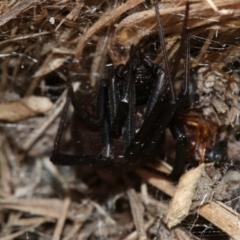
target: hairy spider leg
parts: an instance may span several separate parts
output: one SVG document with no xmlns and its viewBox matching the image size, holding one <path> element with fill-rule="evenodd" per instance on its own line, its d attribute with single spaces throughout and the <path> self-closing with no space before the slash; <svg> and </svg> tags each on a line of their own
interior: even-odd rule
<svg viewBox="0 0 240 240">
<path fill-rule="evenodd" d="M 166 49 L 162 24 L 157 3 L 155 5 L 155 9 L 157 17 L 159 30 L 159 34 L 165 67 L 166 75 L 166 81 L 168 85 L 165 95 L 159 94 L 155 104 L 138 132 L 134 137 L 130 145 L 127 150 L 127 155 L 132 155 L 137 153 L 142 150 L 145 152 L 149 152 L 158 145 L 158 140 L 162 137 L 172 118 L 182 101 L 179 101 L 176 96 L 172 81 L 173 81 L 170 71 L 168 59 Z M 185 36 L 188 35 L 186 31 L 187 29 L 186 25 L 187 23 L 189 8 L 188 2 L 186 6 L 185 16 L 182 34 L 181 38 L 184 39 L 180 42 L 180 46 L 178 52 L 181 54 L 183 48 L 186 41 L 188 41 Z M 188 76 L 185 76 L 184 90 L 181 94 L 187 95 L 188 85 Z M 177 68 L 180 60 L 178 57 L 175 68 Z M 187 62 L 185 65 L 185 69 L 189 69 L 189 65 Z M 187 52 L 189 47 L 186 43 Z M 175 75 L 176 70 L 173 70 L 173 74 Z M 159 91 L 164 92 L 160 87 Z M 158 122 L 157 126 L 156 126 L 155 122 Z M 146 143 L 146 138 L 148 140 Z M 166 95 L 170 95 L 170 97 Z"/>
</svg>

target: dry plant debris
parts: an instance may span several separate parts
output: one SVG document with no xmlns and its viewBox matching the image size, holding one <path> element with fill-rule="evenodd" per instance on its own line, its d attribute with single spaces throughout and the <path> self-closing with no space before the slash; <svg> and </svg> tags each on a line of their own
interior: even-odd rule
<svg viewBox="0 0 240 240">
<path fill-rule="evenodd" d="M 43 97 L 29 96 L 31 97 L 26 97 L 19 100 L 19 101 L 0 104 L 0 121 L 17 122 L 23 120 L 27 118 L 33 117 L 40 114 L 43 114 L 52 108 L 52 102 L 48 99 L 50 98 Z"/>
<path fill-rule="evenodd" d="M 178 224 L 189 214 L 190 208 L 192 204 L 192 200 L 196 190 L 197 184 L 198 183 L 201 176 L 201 174 L 204 169 L 204 165 L 202 163 L 200 166 L 190 171 L 183 175 L 178 184 L 177 189 L 171 201 L 168 212 L 165 219 L 165 222 L 169 228 L 173 228 L 172 227 L 177 225 Z"/>
<path fill-rule="evenodd" d="M 171 173 L 171 167 L 165 162 L 152 163 L 144 169 L 117 176 L 87 168 L 70 167 L 58 168 L 48 162 L 59 121 L 58 117 L 66 100 L 67 88 L 65 82 L 64 69 L 68 68 L 73 81 L 77 81 L 76 90 L 79 86 L 82 96 L 95 89 L 106 75 L 109 66 L 114 66 L 127 61 L 131 44 L 140 45 L 153 61 L 162 65 L 162 56 L 158 46 L 156 18 L 152 2 L 140 0 L 117 1 L 65 0 L 33 0 L 12 1 L 4 0 L 0 2 L 0 179 L 0 240 L 15 239 L 92 239 L 126 239 L 240 239 L 239 224 L 240 201 L 239 172 L 224 175 L 208 166 L 202 165 L 183 176 L 177 186 L 160 173 Z M 239 170 L 240 164 L 240 149 L 239 137 L 234 136 L 239 132 L 240 46 L 239 30 L 240 4 L 238 0 L 218 0 L 198 1 L 192 0 L 190 8 L 188 26 L 191 31 L 191 76 L 196 82 L 204 118 L 211 120 L 222 129 L 222 134 L 229 138 L 229 161 Z M 158 3 L 162 18 L 169 59 L 174 59 L 178 47 L 185 5 L 185 1 L 163 1 Z M 61 148 L 69 152 L 74 152 L 74 145 L 71 141 L 70 130 L 71 118 L 69 118 Z M 182 78 L 183 70 L 179 67 L 178 80 Z M 203 224 L 198 220 L 202 217 L 208 219 Z M 174 152 L 174 147 L 170 146 L 170 152 Z"/>
</svg>

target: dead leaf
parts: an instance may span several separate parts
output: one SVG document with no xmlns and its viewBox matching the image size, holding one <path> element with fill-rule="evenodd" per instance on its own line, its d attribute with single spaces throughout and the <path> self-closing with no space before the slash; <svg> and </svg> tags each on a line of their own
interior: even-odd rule
<svg viewBox="0 0 240 240">
<path fill-rule="evenodd" d="M 51 101 L 47 98 L 45 97 L 29 96 L 21 99 L 18 101 L 11 102 L 5 103 L 0 104 L 0 121 L 15 122 L 17 122 L 30 117 L 33 117 L 40 114 L 44 113 L 50 109 L 51 109 L 52 105 L 53 105 Z"/>
<path fill-rule="evenodd" d="M 165 223 L 167 224 L 168 228 L 171 228 L 181 222 L 188 214 L 192 203 L 192 199 L 195 193 L 198 181 L 201 176 L 202 172 L 204 169 L 205 165 L 201 164 L 196 168 L 192 169 L 182 176 L 179 182 L 175 193 L 170 204 L 169 210 L 165 219 Z"/>
</svg>

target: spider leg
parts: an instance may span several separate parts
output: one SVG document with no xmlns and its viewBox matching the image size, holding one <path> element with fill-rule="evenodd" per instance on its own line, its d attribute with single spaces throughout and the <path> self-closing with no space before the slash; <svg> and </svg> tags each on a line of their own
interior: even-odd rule
<svg viewBox="0 0 240 240">
<path fill-rule="evenodd" d="M 111 72 L 110 80 L 108 82 L 108 90 L 109 104 L 109 108 L 111 124 L 113 124 L 113 122 L 116 116 L 117 112 L 118 104 L 120 97 L 119 88 L 118 90 L 117 83 L 116 74 L 114 71 L 112 74 Z"/>
<path fill-rule="evenodd" d="M 153 150 L 157 145 L 159 140 L 163 134 L 163 133 L 167 127 L 177 110 L 187 98 L 189 91 L 188 87 L 189 83 L 189 34 L 187 31 L 185 38 L 186 42 L 185 47 L 185 72 L 184 85 L 175 103 L 172 102 L 172 97 L 170 100 L 168 97 L 163 99 L 161 102 L 162 103 L 159 107 L 159 112 L 160 110 L 165 113 L 159 117 L 156 129 L 153 134 L 149 135 L 148 134 L 148 139 L 144 145 L 143 150 L 147 152 Z M 154 107 L 153 111 L 156 108 Z"/>
<path fill-rule="evenodd" d="M 129 106 L 129 97 L 127 92 L 124 97 L 121 100 L 118 105 L 117 111 L 111 129 L 111 131 L 114 137 L 120 137 L 122 133 L 122 127 L 127 117 Z"/>
<path fill-rule="evenodd" d="M 69 166 L 79 165 L 90 166 L 94 166 L 94 168 L 106 168 L 111 164 L 110 159 L 101 155 L 102 154 L 96 155 L 83 155 L 85 154 L 79 155 L 73 155 L 61 153 L 55 153 L 54 155 L 53 153 L 50 159 L 51 162 L 56 165 Z"/>
<path fill-rule="evenodd" d="M 131 62 L 125 66 L 129 67 L 128 68 L 127 76 L 126 77 L 127 79 L 126 84 L 123 88 L 123 95 L 120 101 L 117 105 L 117 110 L 114 109 L 116 112 L 111 128 L 111 132 L 115 138 L 121 136 L 122 132 L 122 127 L 124 124 L 129 114 L 129 109 L 130 105 L 132 105 L 131 101 L 133 100 L 135 93 L 135 82 L 133 73 L 133 69 L 137 66 L 135 62 Z M 133 53 L 132 55 L 131 53 L 130 58 L 131 59 L 132 57 Z M 113 90 L 113 94 L 116 94 L 116 90 L 115 93 Z M 117 96 L 113 98 L 117 99 Z M 131 52 L 133 52 L 132 47 L 131 51 L 132 50 Z M 112 82 L 110 83 L 113 83 L 113 79 Z"/>
<path fill-rule="evenodd" d="M 97 109 L 100 111 L 99 115 L 103 114 L 102 118 L 105 118 L 100 122 L 102 122 L 101 129 L 101 141 L 103 149 L 101 154 L 91 155 L 84 154 L 78 155 L 74 155 L 59 153 L 59 147 L 64 128 L 66 121 L 67 114 L 70 102 L 71 92 L 69 92 L 69 95 L 63 109 L 58 130 L 54 143 L 52 154 L 50 158 L 51 162 L 57 165 L 68 165 L 66 166 L 75 165 L 85 165 L 89 166 L 94 165 L 94 167 L 104 168 L 111 164 L 112 157 L 111 153 L 110 134 L 110 129 L 108 121 L 104 114 L 105 110 L 104 108 L 106 99 L 106 87 L 103 83 L 100 88 L 100 92 L 98 100 L 98 105 L 104 106 Z"/>
<path fill-rule="evenodd" d="M 57 154 L 59 150 L 59 146 L 60 144 L 63 131 L 64 127 L 66 123 L 67 114 L 70 102 L 70 100 L 69 95 L 66 100 L 66 102 L 64 106 L 61 114 L 60 121 L 57 132 L 54 143 L 54 146 L 52 151 L 52 155 Z"/>
<path fill-rule="evenodd" d="M 158 79 L 157 80 L 154 84 L 153 88 L 150 95 L 147 105 L 145 115 L 145 120 L 148 115 L 149 115 L 156 103 L 159 97 L 164 94 L 165 91 L 167 87 L 167 83 L 165 79 L 165 75 L 164 72 L 161 67 L 156 64 L 152 63 L 150 60 L 145 57 L 142 57 L 141 60 L 142 64 L 148 69 L 152 72 L 153 72 L 154 78 Z"/>
<path fill-rule="evenodd" d="M 112 140 L 110 130 L 111 129 L 110 124 L 110 116 L 108 116 L 109 111 L 107 108 L 107 103 L 109 90 L 109 86 L 106 81 L 105 83 L 102 84 L 101 87 L 102 94 L 99 94 L 100 97 L 98 97 L 98 105 L 101 112 L 100 114 L 104 114 L 102 117 L 103 120 L 100 128 L 101 136 L 101 140 L 102 150 L 101 152 L 102 156 L 108 159 L 113 159 L 113 155 Z"/>
<path fill-rule="evenodd" d="M 129 104 L 127 118 L 125 123 L 124 134 L 124 149 L 126 150 L 133 138 L 135 133 L 135 122 L 136 104 L 135 85 L 135 80 L 134 82 L 133 76 L 129 76 L 133 79 L 130 79 L 131 85 L 130 84 L 129 95 Z"/>
<path fill-rule="evenodd" d="M 182 126 L 178 123 L 177 119 L 174 119 L 170 122 L 169 127 L 169 128 L 173 137 L 176 142 L 176 151 L 174 164 L 172 174 L 171 172 L 170 176 L 173 180 L 177 181 L 183 173 L 184 173 L 186 164 L 190 162 L 190 157 L 188 151 L 188 143 L 186 134 Z"/>
<path fill-rule="evenodd" d="M 127 154 L 133 154 L 138 152 L 141 150 L 148 152 L 152 151 L 153 149 L 157 147 L 159 140 L 163 135 L 165 130 L 168 126 L 176 111 L 185 99 L 185 96 L 187 96 L 188 90 L 189 63 L 189 34 L 187 31 L 187 23 L 189 7 L 189 4 L 186 5 L 185 20 L 184 19 L 183 31 L 180 45 L 179 52 L 181 52 L 185 44 L 185 53 L 186 57 L 185 64 L 185 77 L 184 88 L 181 92 L 177 99 L 173 85 L 173 75 L 174 77 L 180 60 L 179 56 L 177 60 L 177 64 L 173 70 L 172 74 L 170 73 L 169 62 L 167 56 L 166 47 L 164 37 L 163 29 L 159 12 L 158 6 L 159 5 L 155 4 L 156 15 L 158 20 L 159 32 L 160 41 L 162 50 L 166 74 L 166 81 L 168 85 L 167 93 L 164 97 L 160 94 L 165 88 L 161 86 L 158 90 L 161 92 L 157 94 L 158 98 L 155 102 L 154 106 L 148 107 L 153 110 L 149 112 L 147 117 L 140 130 L 134 137 L 132 142 L 127 150 Z M 145 64 L 148 64 L 146 60 L 144 60 Z M 153 129 L 153 126 L 156 126 L 156 129 Z"/>
<path fill-rule="evenodd" d="M 83 105 L 79 102 L 75 93 L 73 89 L 71 80 L 70 79 L 68 71 L 67 72 L 67 76 L 68 80 L 67 82 L 69 90 L 69 95 L 71 99 L 73 107 L 75 111 L 79 118 L 91 125 L 94 126 L 100 126 L 102 122 L 104 113 L 103 106 L 101 105 L 99 109 L 98 107 L 98 113 L 99 113 L 97 118 L 91 115 Z M 101 98 L 102 94 L 100 91 L 99 95 L 100 97 L 98 98 Z M 100 90 L 101 92 L 101 87 Z"/>
<path fill-rule="evenodd" d="M 168 85 L 167 92 L 171 91 L 171 101 L 170 101 L 159 94 L 156 95 L 161 96 L 156 99 L 154 106 L 151 106 L 152 110 L 148 114 L 148 116 L 145 120 L 141 128 L 138 132 L 134 137 L 130 145 L 127 150 L 127 154 L 135 154 L 140 151 L 144 144 L 147 138 L 152 135 L 153 127 L 158 120 L 161 119 L 161 123 L 158 125 L 158 129 L 157 133 L 159 138 L 161 138 L 173 115 L 176 109 L 176 96 L 175 91 L 173 87 L 169 66 L 168 58 L 167 57 L 166 46 L 164 40 L 164 36 L 163 29 L 159 13 L 158 5 L 155 3 L 155 9 L 157 17 L 159 29 L 159 34 L 160 40 L 166 71 L 166 81 Z M 151 141 L 153 145 L 154 143 L 154 147 L 156 146 L 156 142 Z M 165 113 L 161 116 L 160 116 L 163 111 Z M 144 60 L 145 64 L 148 63 Z M 162 92 L 161 89 L 158 90 Z"/>
<path fill-rule="evenodd" d="M 86 162 L 90 165 L 94 163 L 92 162 L 98 162 L 98 160 L 99 156 L 88 156 L 84 155 L 80 156 L 75 155 L 71 155 L 59 153 L 59 147 L 64 128 L 66 121 L 67 114 L 70 102 L 70 100 L 69 96 L 68 96 L 65 104 L 60 118 L 60 122 L 56 137 L 54 143 L 54 145 L 51 157 L 50 158 L 51 162 L 58 165 L 74 165 L 79 164 L 82 162 Z"/>
<path fill-rule="evenodd" d="M 170 122 L 179 106 L 180 106 L 180 102 L 176 102 L 174 105 L 169 98 L 165 98 L 164 100 L 160 102 L 159 107 L 159 112 L 160 112 L 158 116 L 159 116 L 156 122 L 154 131 L 151 131 L 151 134 L 148 134 L 144 144 L 142 144 L 142 151 L 147 152 L 151 152 L 154 148 L 158 147 L 158 143 L 161 138 L 163 135 Z M 156 105 L 153 110 L 155 110 L 156 106 L 159 106 L 157 105 Z M 164 114 L 161 113 L 165 112 L 164 113 Z"/>
</svg>

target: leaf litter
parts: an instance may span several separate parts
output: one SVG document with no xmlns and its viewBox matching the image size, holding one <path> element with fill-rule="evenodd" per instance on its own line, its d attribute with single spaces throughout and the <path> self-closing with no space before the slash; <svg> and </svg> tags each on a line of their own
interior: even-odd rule
<svg viewBox="0 0 240 240">
<path fill-rule="evenodd" d="M 155 14 L 153 6 L 146 1 L 136 0 L 110 2 L 106 0 L 96 5 L 91 1 L 75 1 L 71 0 L 53 1 L 7 1 L 0 2 L 0 25 L 1 29 L 0 46 L 1 77 L 0 82 L 0 188 L 1 228 L 0 239 L 129 239 L 200 239 L 204 235 L 214 240 L 214 234 L 239 240 L 239 208 L 236 199 L 240 190 L 238 173 L 231 174 L 237 177 L 226 181 L 219 172 L 208 166 L 202 165 L 192 171 L 200 173 L 191 175 L 191 171 L 182 177 L 178 185 L 161 175 L 160 171 L 168 174 L 172 168 L 164 162 L 158 161 L 125 176 L 116 176 L 86 168 L 58 168 L 48 163 L 59 120 L 59 115 L 64 104 L 67 87 L 61 88 L 65 83 L 64 68 L 67 66 L 74 81 L 79 81 L 82 93 L 93 90 L 106 75 L 106 67 L 126 62 L 131 44 L 141 44 L 155 62 L 162 64 L 161 53 L 151 50 L 157 48 L 158 42 L 151 37 L 157 34 Z M 237 0 L 210 0 L 205 2 L 191 1 L 188 26 L 192 30 L 191 47 L 191 66 L 198 81 L 198 88 L 204 115 L 226 130 L 229 137 L 229 158 L 235 166 L 239 165 L 239 143 L 234 137 L 239 127 L 239 27 L 240 6 Z M 179 46 L 179 37 L 186 1 L 159 2 L 170 60 Z M 70 152 L 74 151 L 70 135 L 70 128 L 68 124 L 61 148 Z M 195 229 L 200 218 L 208 219 L 197 232 Z M 211 226 L 212 232 L 207 230 L 205 226 Z M 188 220 L 188 216 L 193 216 L 195 220 Z M 171 227 L 177 224 L 174 228 L 168 229 L 165 224 Z M 177 76 L 182 75 L 181 68 Z"/>
</svg>

